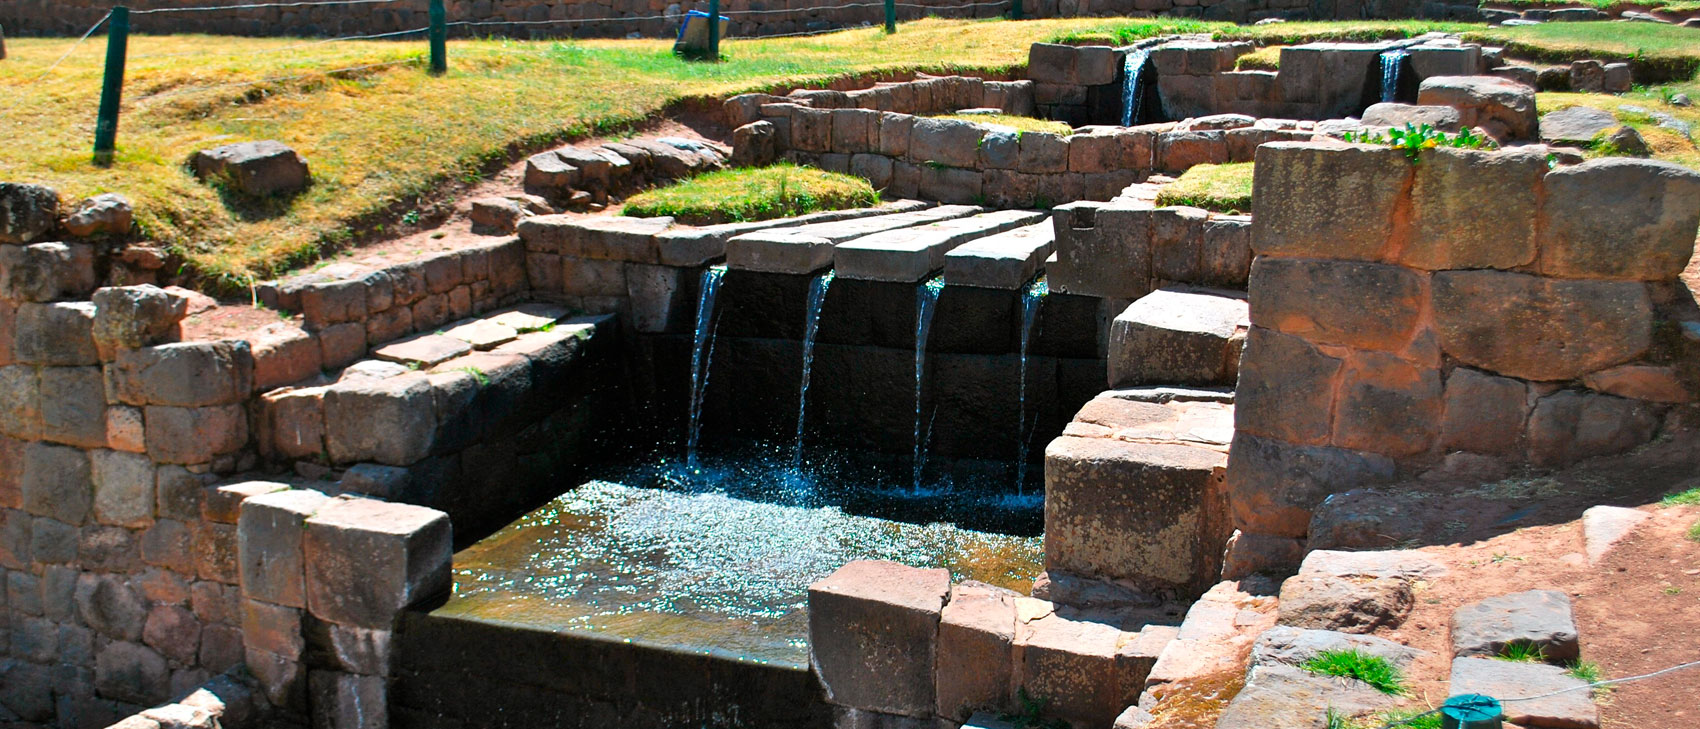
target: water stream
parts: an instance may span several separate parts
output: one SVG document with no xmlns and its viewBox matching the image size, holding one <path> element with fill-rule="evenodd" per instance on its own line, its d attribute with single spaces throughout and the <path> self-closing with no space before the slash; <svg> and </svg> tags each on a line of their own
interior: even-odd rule
<svg viewBox="0 0 1700 729">
<path fill-rule="evenodd" d="M 1125 56 L 1124 89 L 1121 126 L 1131 126 L 1137 123 L 1143 94 L 1142 79 L 1143 72 L 1149 61 L 1149 50 L 1141 48 L 1129 50 Z"/>
<path fill-rule="evenodd" d="M 829 269 L 815 277 L 809 288 L 803 346 L 803 361 L 793 459 L 793 468 L 800 468 L 802 464 L 807 401 L 812 365 L 814 345 L 819 324 L 820 315 L 828 289 L 835 277 L 834 271 Z"/>
<path fill-rule="evenodd" d="M 1024 488 L 1028 465 L 1031 427 L 1026 415 L 1026 400 L 1029 350 L 1032 330 L 1040 305 L 1048 292 L 1048 281 L 1042 276 L 1033 281 L 1022 293 L 1022 324 L 1020 336 L 1020 356 L 1019 401 L 1017 436 L 1018 440 L 1017 475 L 1017 495 L 1024 495 Z"/>
<path fill-rule="evenodd" d="M 923 433 L 922 404 L 922 391 L 924 378 L 926 345 L 936 303 L 945 285 L 943 276 L 939 275 L 920 283 L 916 289 L 915 393 L 913 477 L 913 489 L 920 490 L 925 462 L 927 438 Z"/>
<path fill-rule="evenodd" d="M 687 467 L 693 470 L 697 467 L 697 447 L 699 440 L 703 399 L 708 380 L 712 357 L 715 307 L 718 290 L 726 272 L 725 265 L 716 265 L 704 270 L 701 277 L 695 327 L 691 365 L 691 389 L 688 433 L 687 438 Z"/>
<path fill-rule="evenodd" d="M 1399 80 L 1404 60 L 1409 56 L 1408 52 L 1402 49 L 1394 49 L 1383 52 L 1380 56 L 1380 61 L 1382 77 L 1381 84 L 1381 102 L 1392 102 L 1396 101 Z"/>
</svg>

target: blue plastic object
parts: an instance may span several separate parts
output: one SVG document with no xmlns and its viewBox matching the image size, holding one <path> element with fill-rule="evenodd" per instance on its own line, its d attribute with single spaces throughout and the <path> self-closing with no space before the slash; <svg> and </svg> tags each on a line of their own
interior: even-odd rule
<svg viewBox="0 0 1700 729">
<path fill-rule="evenodd" d="M 1478 694 L 1466 694 L 1449 697 L 1440 709 L 1443 729 L 1501 729 L 1503 710 L 1499 701 L 1489 696 Z"/>
</svg>

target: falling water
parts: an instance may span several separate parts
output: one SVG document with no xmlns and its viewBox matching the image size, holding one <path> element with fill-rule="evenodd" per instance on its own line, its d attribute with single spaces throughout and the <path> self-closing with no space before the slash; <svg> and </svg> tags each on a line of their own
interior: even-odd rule
<svg viewBox="0 0 1700 729">
<path fill-rule="evenodd" d="M 1122 126 L 1131 126 L 1137 123 L 1143 90 L 1141 80 L 1142 73 L 1149 60 L 1149 51 L 1145 49 L 1132 49 L 1127 52 L 1125 59 L 1125 73 L 1122 115 L 1121 122 Z"/>
<path fill-rule="evenodd" d="M 1399 49 L 1394 49 L 1380 53 L 1380 60 L 1382 76 L 1381 85 L 1381 102 L 1395 102 L 1397 93 L 1399 78 L 1404 59 L 1408 56 L 1407 50 Z"/>
<path fill-rule="evenodd" d="M 803 345 L 803 361 L 793 461 L 794 468 L 800 468 L 802 460 L 807 397 L 812 365 L 813 350 L 821 312 L 827 292 L 835 276 L 834 270 L 827 270 L 814 278 L 809 291 Z"/>
<path fill-rule="evenodd" d="M 943 275 L 919 283 L 916 298 L 915 393 L 913 484 L 915 490 L 920 491 L 927 439 L 923 436 L 922 423 L 922 391 L 926 345 L 936 303 L 945 285 Z"/>
<path fill-rule="evenodd" d="M 1028 463 L 1029 439 L 1028 432 L 1029 426 L 1025 409 L 1029 347 L 1032 329 L 1041 302 L 1048 293 L 1048 283 L 1042 275 L 1033 281 L 1022 294 L 1022 325 L 1020 339 L 1020 360 L 1018 428 L 1017 488 L 1018 495 L 1024 495 L 1024 486 Z"/>
<path fill-rule="evenodd" d="M 697 467 L 697 448 L 700 432 L 700 424 L 704 393 L 707 384 L 712 355 L 715 305 L 717 293 L 726 271 L 725 265 L 716 265 L 704 270 L 701 277 L 692 355 L 691 378 L 691 392 L 687 446 L 687 468 L 694 472 Z"/>
</svg>

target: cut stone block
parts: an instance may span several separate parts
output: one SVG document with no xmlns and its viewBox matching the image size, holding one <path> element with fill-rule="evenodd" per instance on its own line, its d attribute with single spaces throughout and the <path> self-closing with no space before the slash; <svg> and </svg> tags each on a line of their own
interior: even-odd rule
<svg viewBox="0 0 1700 729">
<path fill-rule="evenodd" d="M 1399 626 L 1415 605 L 1411 584 L 1406 580 L 1393 577 L 1352 579 L 1313 573 L 1297 575 L 1286 580 L 1282 585 L 1280 597 L 1280 621 L 1283 625 L 1348 633 L 1370 633 L 1381 627 L 1394 628 Z"/>
<path fill-rule="evenodd" d="M 1666 161 L 1612 157 L 1556 168 L 1545 177 L 1546 198 L 1539 223 L 1542 273 L 1561 277 L 1666 280 L 1681 274 L 1694 250 L 1696 228 L 1700 226 L 1700 173 Z"/>
<path fill-rule="evenodd" d="M 1011 650 L 1015 626 L 1017 593 L 982 583 L 970 581 L 954 586 L 942 612 L 938 635 L 935 680 L 938 716 L 948 719 L 964 719 L 978 709 L 1010 710 Z"/>
<path fill-rule="evenodd" d="M 371 382 L 341 383 L 326 390 L 324 397 L 327 449 L 333 462 L 344 463 L 371 461 L 394 466 L 411 465 L 428 455 L 434 439 L 437 422 L 431 386 L 424 375 L 407 375 Z"/>
<path fill-rule="evenodd" d="M 1543 176 L 1548 172 L 1544 148 L 1491 151 L 1438 148 L 1421 152 L 1411 195 L 1411 237 L 1400 257 L 1402 262 L 1420 269 L 1512 268 L 1533 263 L 1536 253 L 1535 226 Z M 1485 199 L 1495 202 L 1491 206 L 1481 204 Z"/>
<path fill-rule="evenodd" d="M 1537 138 L 1538 116 L 1535 100 L 1535 89 L 1505 78 L 1472 75 L 1468 76 L 1438 76 L 1426 78 L 1420 83 L 1418 104 L 1450 106 L 1461 110 L 1463 127 L 1485 127 L 1493 137 L 1501 141 L 1528 140 Z"/>
<path fill-rule="evenodd" d="M 1252 650 L 1251 661 L 1253 665 L 1277 665 L 1301 666 L 1324 651 L 1356 650 L 1361 653 L 1382 658 L 1401 670 L 1405 670 L 1426 653 L 1389 640 L 1368 635 L 1358 635 L 1326 630 L 1314 630 L 1284 625 L 1271 628 L 1258 636 Z"/>
<path fill-rule="evenodd" d="M 1449 695 L 1478 694 L 1491 696 L 1504 702 L 1504 720 L 1521 726 L 1561 729 L 1596 729 L 1600 726 L 1597 709 L 1583 681 L 1568 675 L 1563 667 L 1535 663 L 1513 662 L 1487 658 L 1458 657 L 1452 661 Z M 1564 693 L 1530 700 L 1506 701 L 1568 690 Z"/>
<path fill-rule="evenodd" d="M 1552 590 L 1531 590 L 1489 598 L 1460 607 L 1453 613 L 1451 631 L 1454 656 L 1499 656 L 1509 646 L 1519 644 L 1532 645 L 1541 648 L 1545 661 L 1560 662 L 1578 657 L 1580 652 L 1577 629 L 1572 615 L 1570 597 L 1564 593 Z"/>
<path fill-rule="evenodd" d="M 1638 357 L 1650 344 L 1652 320 L 1651 302 L 1645 287 L 1637 282 L 1553 279 L 1509 272 L 1477 270 L 1436 272 L 1432 280 L 1434 321 L 1443 348 L 1451 357 L 1492 372 L 1529 380 L 1556 381 L 1568 380 Z"/>
<path fill-rule="evenodd" d="M 1173 641 L 1165 647 L 1147 677 L 1147 690 L 1156 694 L 1166 693 L 1161 687 L 1168 683 L 1183 686 L 1190 680 L 1241 671 L 1246 654 L 1255 638 L 1276 624 L 1275 600 L 1268 596 L 1253 595 L 1241 589 L 1241 583 L 1230 581 L 1216 584 L 1190 607 Z"/>
<path fill-rule="evenodd" d="M 1654 409 L 1647 403 L 1584 391 L 1563 390 L 1538 399 L 1529 417 L 1529 459 L 1534 465 L 1544 467 L 1561 466 L 1592 457 L 1622 453 L 1652 440 L 1659 422 Z"/>
<path fill-rule="evenodd" d="M 1034 278 L 1054 248 L 1055 227 L 1047 220 L 962 244 L 945 254 L 945 279 L 947 284 L 1002 289 L 1018 289 Z"/>
<path fill-rule="evenodd" d="M 1454 133 L 1460 131 L 1462 118 L 1458 110 L 1448 106 L 1424 106 L 1385 102 L 1370 105 L 1364 112 L 1361 121 L 1366 126 L 1393 127 L 1403 127 L 1407 124 L 1423 125 L 1428 124 L 1440 131 Z"/>
<path fill-rule="evenodd" d="M 1622 125 L 1611 111 L 1585 106 L 1576 106 L 1551 112 L 1540 118 L 1539 128 L 1541 140 L 1549 144 L 1564 146 L 1589 147 L 1603 133 Z"/>
<path fill-rule="evenodd" d="M 811 273 L 832 265 L 834 244 L 875 233 L 911 227 L 980 213 L 980 208 L 969 206 L 942 206 L 918 211 L 765 230 L 735 236 L 726 242 L 726 265 L 734 269 L 781 273 Z"/>
<path fill-rule="evenodd" d="M 1021 597 L 1014 643 L 1014 686 L 1025 689 L 1028 696 L 1046 698 L 1045 712 L 1083 726 L 1108 726 L 1126 706 L 1135 702 L 1143 677 L 1130 696 L 1126 692 L 1118 669 L 1117 652 L 1123 639 L 1130 636 L 1113 626 L 1104 623 L 1072 619 L 1056 614 L 1047 602 Z"/>
<path fill-rule="evenodd" d="M 388 680 L 382 676 L 359 675 L 332 671 L 312 670 L 308 676 L 308 686 L 311 696 L 312 726 L 333 729 L 381 729 L 390 726 L 388 690 Z"/>
<path fill-rule="evenodd" d="M 1330 418 L 1336 380 L 1345 363 L 1323 353 L 1302 338 L 1279 333 L 1259 325 L 1251 328 L 1247 337 L 1236 393 L 1235 428 L 1242 433 L 1278 439 L 1287 443 L 1318 446 L 1326 444 L 1331 434 Z"/>
<path fill-rule="evenodd" d="M 620 216 L 576 217 L 564 215 L 548 215 L 528 218 L 520 222 L 517 229 L 529 252 L 558 254 L 580 258 L 648 263 L 658 263 L 655 235 L 671 228 L 675 220 L 670 217 L 642 218 Z"/>
<path fill-rule="evenodd" d="M 904 282 L 915 282 L 944 267 L 946 252 L 970 240 L 1000 233 L 1045 219 L 1045 213 L 1017 210 L 988 213 L 873 234 L 842 243 L 834 250 L 834 269 L 837 275 L 850 279 Z"/>
<path fill-rule="evenodd" d="M 217 342 L 185 342 L 120 351 L 109 372 L 118 396 L 124 404 L 199 407 L 240 402 L 246 398 L 252 388 L 253 360 L 249 344 L 245 341 L 229 340 Z"/>
<path fill-rule="evenodd" d="M 1413 334 L 1421 308 L 1422 276 L 1401 266 L 1365 262 L 1262 257 L 1253 263 L 1249 279 L 1250 319 L 1256 326 L 1298 336 L 1314 344 L 1338 344 L 1364 349 L 1396 351 L 1404 347 Z"/>
<path fill-rule="evenodd" d="M 1380 259 L 1392 228 L 1394 210 L 1413 170 L 1401 152 L 1380 146 L 1352 145 L 1348 146 L 1275 141 L 1258 147 L 1255 171 L 1253 213 L 1253 250 L 1259 254 L 1371 261 Z M 1335 200 L 1352 199 L 1353 205 L 1337 205 Z"/>
<path fill-rule="evenodd" d="M 296 151 L 280 142 L 264 140 L 227 145 L 197 152 L 191 160 L 191 165 L 197 177 L 204 180 L 209 178 L 226 180 L 242 193 L 253 196 L 291 195 L 305 188 L 309 183 L 310 175 L 307 163 Z"/>
<path fill-rule="evenodd" d="M 1365 713 L 1387 707 L 1393 703 L 1394 698 L 1356 680 L 1344 680 L 1312 674 L 1302 669 L 1284 665 L 1254 666 L 1248 673 L 1246 686 L 1233 698 L 1216 723 L 1217 729 L 1326 729 L 1329 710 L 1346 715 Z"/>
<path fill-rule="evenodd" d="M 413 364 L 422 369 L 427 369 L 450 359 L 464 355 L 472 350 L 471 345 L 464 340 L 444 334 L 426 334 L 384 346 L 374 350 L 373 355 L 380 359 L 403 364 Z"/>
<path fill-rule="evenodd" d="M 519 333 L 514 328 L 488 320 L 477 320 L 455 326 L 445 331 L 444 336 L 460 340 L 466 343 L 473 349 L 482 351 L 492 349 L 517 337 Z M 382 349 L 376 355 L 382 357 Z"/>
<path fill-rule="evenodd" d="M 238 556 L 243 596 L 285 607 L 306 608 L 305 573 L 302 541 L 306 519 L 326 504 L 329 498 L 320 492 L 309 490 L 291 490 L 254 496 L 243 501 L 238 529 Z"/>
<path fill-rule="evenodd" d="M 1591 564 L 1599 564 L 1615 545 L 1631 534 L 1638 525 L 1652 517 L 1650 513 L 1641 510 L 1601 505 L 1589 508 L 1583 514 L 1582 520 L 1586 554 Z"/>
<path fill-rule="evenodd" d="M 1209 385 L 1230 385 L 1234 383 L 1248 319 L 1248 305 L 1245 299 L 1221 293 L 1170 287 L 1142 297 L 1117 316 L 1111 326 L 1107 383 L 1112 388 L 1151 384 Z"/>
<path fill-rule="evenodd" d="M 449 589 L 451 582 L 451 530 L 447 515 L 435 509 L 346 497 L 327 503 L 307 519 L 304 541 L 307 604 L 315 617 L 349 626 L 382 629 L 390 628 L 398 611 Z"/>
<path fill-rule="evenodd" d="M 950 580 L 948 570 L 914 568 L 886 561 L 859 561 L 850 563 L 809 587 L 810 658 L 825 688 L 828 701 L 842 706 L 922 718 L 933 715 L 936 704 L 933 676 L 940 616 L 949 592 Z"/>
</svg>

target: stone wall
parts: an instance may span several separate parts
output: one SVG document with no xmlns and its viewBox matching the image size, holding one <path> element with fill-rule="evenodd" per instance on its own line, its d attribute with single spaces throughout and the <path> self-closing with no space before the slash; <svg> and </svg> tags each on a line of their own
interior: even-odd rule
<svg viewBox="0 0 1700 729">
<path fill-rule="evenodd" d="M 1541 146 L 1492 151 L 1424 150 L 1415 165 L 1396 149 L 1337 144 L 1275 143 L 1258 150 L 1248 337 L 1236 394 L 1235 435 L 1228 475 L 1241 566 L 1255 553 L 1297 559 L 1314 509 L 1327 496 L 1436 468 L 1495 474 L 1523 464 L 1544 468 L 1628 450 L 1653 439 L 1672 404 L 1692 401 L 1697 385 L 1672 319 L 1694 304 L 1676 277 L 1692 257 L 1700 214 L 1700 175 L 1669 163 L 1615 157 L 1551 169 Z"/>
</svg>

